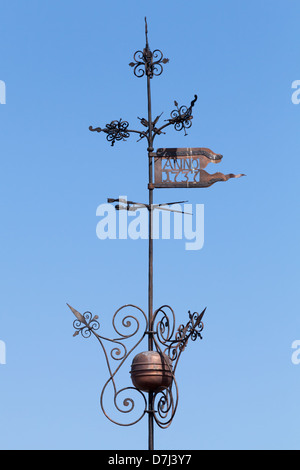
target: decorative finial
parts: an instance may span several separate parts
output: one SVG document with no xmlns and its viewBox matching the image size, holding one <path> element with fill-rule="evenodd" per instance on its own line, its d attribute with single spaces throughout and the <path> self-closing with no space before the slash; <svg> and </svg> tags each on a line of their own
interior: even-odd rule
<svg viewBox="0 0 300 470">
<path fill-rule="evenodd" d="M 149 48 L 148 39 L 148 28 L 147 19 L 145 16 L 145 28 L 146 44 L 146 48 Z"/>
</svg>

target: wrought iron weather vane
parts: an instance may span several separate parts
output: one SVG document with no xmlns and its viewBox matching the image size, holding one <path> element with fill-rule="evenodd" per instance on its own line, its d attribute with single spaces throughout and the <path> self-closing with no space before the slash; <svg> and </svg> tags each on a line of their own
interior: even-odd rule
<svg viewBox="0 0 300 470">
<path fill-rule="evenodd" d="M 166 304 L 154 311 L 153 304 L 153 244 L 152 231 L 154 210 L 172 210 L 173 203 L 153 205 L 153 192 L 155 188 L 179 187 L 192 188 L 210 186 L 218 181 L 226 181 L 243 175 L 239 175 L 216 173 L 210 176 L 204 169 L 210 162 L 219 163 L 223 157 L 206 148 L 188 149 L 158 149 L 155 154 L 153 145 L 155 138 L 163 133 L 167 127 L 173 126 L 177 132 L 183 130 L 186 136 L 186 130 L 191 127 L 193 117 L 192 112 L 197 99 L 196 94 L 189 107 L 179 106 L 175 100 L 175 108 L 168 119 L 159 127 L 158 122 L 161 115 L 152 120 L 151 79 L 162 74 L 164 65 L 169 62 L 158 49 L 151 51 L 149 46 L 147 21 L 145 17 L 146 46 L 143 50 L 135 52 L 134 61 L 129 64 L 133 69 L 134 75 L 139 78 L 147 77 L 148 118 L 138 118 L 144 128 L 140 130 L 130 129 L 128 121 L 114 120 L 103 128 L 90 126 L 90 131 L 106 134 L 106 139 L 114 146 L 116 142 L 128 139 L 131 134 L 137 134 L 139 139 L 146 139 L 147 145 L 149 172 L 149 200 L 147 205 L 120 199 L 108 199 L 108 203 L 119 203 L 115 206 L 117 210 L 135 211 L 143 207 L 149 211 L 148 314 L 134 304 L 124 305 L 115 312 L 112 321 L 113 328 L 117 335 L 114 340 L 99 334 L 100 326 L 99 318 L 88 311 L 82 314 L 68 305 L 76 318 L 74 322 L 75 336 L 81 334 L 85 339 L 93 336 L 99 341 L 104 353 L 109 373 L 109 377 L 103 388 L 100 399 L 102 411 L 109 420 L 121 426 L 129 426 L 135 424 L 148 414 L 148 450 L 154 450 L 154 422 L 161 428 L 167 428 L 172 422 L 178 406 L 178 387 L 175 374 L 179 358 L 190 340 L 202 339 L 204 309 L 201 313 L 188 311 L 189 318 L 186 324 L 180 325 L 176 330 L 174 310 Z M 132 386 L 119 389 L 116 380 L 116 376 L 126 360 L 145 338 L 148 342 L 148 350 L 133 357 L 131 369 Z M 130 417 L 122 422 L 107 412 L 106 405 L 106 390 L 112 386 L 114 411 L 125 418 Z"/>
</svg>

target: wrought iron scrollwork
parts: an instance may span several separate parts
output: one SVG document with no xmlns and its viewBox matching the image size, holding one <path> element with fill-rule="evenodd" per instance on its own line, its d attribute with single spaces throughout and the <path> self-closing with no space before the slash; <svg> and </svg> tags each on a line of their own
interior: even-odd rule
<svg viewBox="0 0 300 470">
<path fill-rule="evenodd" d="M 170 342 L 170 344 L 167 349 L 167 353 L 169 357 L 173 360 L 178 360 L 179 356 L 185 349 L 188 343 L 189 339 L 195 342 L 198 338 L 202 339 L 202 333 L 204 326 L 202 319 L 206 310 L 206 309 L 199 315 L 196 311 L 192 314 L 189 310 L 189 321 L 186 325 L 182 324 L 178 329 L 175 336 L 175 340 Z"/>
<path fill-rule="evenodd" d="M 134 61 L 129 64 L 134 70 L 134 75 L 139 78 L 141 78 L 145 75 L 152 79 L 154 76 L 158 76 L 162 74 L 163 70 L 162 64 L 167 64 L 169 61 L 169 59 L 163 57 L 163 53 L 158 48 L 152 52 L 149 47 L 148 38 L 148 29 L 146 17 L 145 19 L 146 46 L 142 51 L 140 50 L 135 52 L 134 57 Z"/>
<path fill-rule="evenodd" d="M 185 135 L 187 135 L 186 129 L 190 128 L 192 124 L 192 110 L 197 99 L 197 94 L 191 103 L 190 107 L 184 106 L 179 107 L 175 100 L 176 109 L 171 112 L 171 119 L 166 120 L 167 123 L 158 128 L 156 125 L 161 115 L 158 116 L 154 121 L 150 123 L 144 118 L 138 118 L 143 126 L 147 128 L 147 131 L 139 130 L 133 130 L 129 129 L 129 123 L 121 119 L 113 121 L 104 128 L 98 127 L 97 128 L 89 127 L 90 131 L 95 132 L 103 132 L 107 134 L 106 138 L 113 147 L 116 141 L 126 141 L 129 137 L 131 133 L 135 133 L 139 135 L 139 140 L 146 138 L 150 147 L 152 147 L 154 139 L 158 135 L 164 134 L 163 129 L 170 125 L 174 125 L 176 131 L 184 130 Z M 170 59 L 164 58 L 162 51 L 158 49 L 151 52 L 148 41 L 148 30 L 147 21 L 145 17 L 146 46 L 143 50 L 139 50 L 134 53 L 134 61 L 129 64 L 133 69 L 135 76 L 139 78 L 146 76 L 151 79 L 155 76 L 161 75 L 163 71 L 163 65 L 168 63 Z"/>
<path fill-rule="evenodd" d="M 189 312 L 189 322 L 185 325 L 181 325 L 175 332 L 175 315 L 171 306 L 165 305 L 156 310 L 153 316 L 152 330 L 150 331 L 147 317 L 143 310 L 132 304 L 122 306 L 113 315 L 112 326 L 118 337 L 114 339 L 110 339 L 99 334 L 100 325 L 98 316 L 93 316 L 91 312 L 80 313 L 68 304 L 76 319 L 73 324 L 75 331 L 74 336 L 81 334 L 83 338 L 88 338 L 93 334 L 99 342 L 104 353 L 109 373 L 109 377 L 102 390 L 100 400 L 100 406 L 105 416 L 114 423 L 121 426 L 132 426 L 141 420 L 147 412 L 147 399 L 145 393 L 135 387 L 131 386 L 118 389 L 115 378 L 124 363 L 131 354 L 148 334 L 152 334 L 156 351 L 169 358 L 169 369 L 172 376 L 172 381 L 169 387 L 154 393 L 154 420 L 159 427 L 164 429 L 170 426 L 177 410 L 179 394 L 175 374 L 177 365 L 181 354 L 186 347 L 189 340 L 195 341 L 200 337 L 204 327 L 202 320 L 206 309 L 201 314 Z M 109 385 L 113 388 L 113 410 L 108 414 L 105 404 L 105 395 Z M 130 418 L 129 422 L 123 422 L 111 415 L 113 411 L 124 416 L 135 414 L 134 419 Z M 140 321 L 131 311 L 138 311 L 144 324 L 144 329 Z M 129 347 L 126 342 L 135 337 L 134 344 Z M 117 365 L 114 369 L 111 365 L 111 360 L 117 361 Z M 139 400 L 139 407 L 136 405 Z"/>
<path fill-rule="evenodd" d="M 154 399 L 154 403 L 156 407 L 156 413 L 154 414 L 154 418 L 156 423 L 160 428 L 165 429 L 171 425 L 176 413 L 177 409 L 179 396 L 177 383 L 174 374 L 172 384 L 169 388 L 159 392 L 155 395 Z"/>
<path fill-rule="evenodd" d="M 153 76 L 159 76 L 163 73 L 163 68 L 162 64 L 167 64 L 170 60 L 164 57 L 162 51 L 157 49 L 152 52 L 147 46 L 143 51 L 136 51 L 134 55 L 134 61 L 129 64 L 134 70 L 134 75 L 139 78 L 142 78 L 146 73 L 152 80 Z"/>
<path fill-rule="evenodd" d="M 91 125 L 90 127 L 90 131 L 95 132 L 103 132 L 107 134 L 106 138 L 108 142 L 110 142 L 113 147 L 116 141 L 124 141 L 129 138 L 130 134 L 128 131 L 129 123 L 121 119 L 119 120 L 115 120 L 110 123 L 105 125 L 107 126 L 103 129 L 99 127 L 94 129 Z"/>
<path fill-rule="evenodd" d="M 125 141 L 129 138 L 131 133 L 135 133 L 139 135 L 139 140 L 143 139 L 148 137 L 148 133 L 141 130 L 136 130 L 128 129 L 129 123 L 121 119 L 119 120 L 113 120 L 110 124 L 106 124 L 105 128 L 98 127 L 94 129 L 92 125 L 88 128 L 92 132 L 99 132 L 97 133 L 103 132 L 107 134 L 106 138 L 108 142 L 110 142 L 113 147 L 116 141 Z"/>
<path fill-rule="evenodd" d="M 132 304 L 128 304 L 123 306 L 116 311 L 113 317 L 112 324 L 114 330 L 118 337 L 114 339 L 107 338 L 101 335 L 97 332 L 100 327 L 98 320 L 98 316 L 93 316 L 90 312 L 86 312 L 82 315 L 72 307 L 68 305 L 76 318 L 73 324 L 76 331 L 74 337 L 80 333 L 84 338 L 88 338 L 93 334 L 99 342 L 104 353 L 109 373 L 109 377 L 102 390 L 100 400 L 100 406 L 105 416 L 112 422 L 121 426 L 129 426 L 135 424 L 143 418 L 147 410 L 147 403 L 146 396 L 140 391 L 133 386 L 118 389 L 115 378 L 123 364 L 144 338 L 148 329 L 148 321 L 146 316 L 142 309 Z M 131 413 L 135 413 L 135 418 L 130 422 L 124 423 L 109 415 L 106 410 L 105 401 L 105 393 L 111 384 L 113 393 L 113 401 L 114 409 L 110 412 L 120 414 L 125 416 Z M 139 313 L 145 326 L 141 330 L 141 321 L 136 316 L 132 314 L 133 309 Z M 128 346 L 126 342 L 135 337 L 135 341 L 133 345 Z M 111 364 L 112 360 L 117 362 L 117 367 L 113 368 Z M 141 402 L 138 411 L 136 404 L 137 398 Z"/>
<path fill-rule="evenodd" d="M 91 336 L 92 332 L 98 331 L 100 327 L 100 323 L 96 320 L 98 320 L 98 316 L 97 315 L 93 317 L 92 313 L 90 312 L 85 312 L 82 316 L 81 313 L 79 318 L 76 314 L 77 318 L 73 323 L 73 325 L 75 329 L 74 337 L 81 333 L 81 334 L 84 338 L 88 338 Z"/>
<path fill-rule="evenodd" d="M 171 386 L 167 389 L 159 392 L 155 397 L 157 404 L 157 411 L 154 418 L 158 426 L 162 428 L 168 428 L 172 422 L 176 412 L 178 404 L 179 396 L 178 386 L 176 381 L 175 374 L 179 359 L 187 344 L 190 339 L 194 341 L 198 338 L 202 339 L 201 333 L 204 327 L 202 320 L 206 309 L 199 315 L 196 311 L 192 315 L 189 311 L 189 322 L 185 325 L 180 325 L 175 333 L 175 315 L 173 310 L 169 305 L 164 305 L 157 310 L 154 314 L 154 321 L 156 334 L 154 338 L 155 346 L 157 350 L 168 357 L 173 365 L 170 369 L 173 378 Z"/>
<path fill-rule="evenodd" d="M 171 361 L 175 361 L 174 372 L 181 354 L 187 345 L 190 338 L 193 342 L 198 338 L 202 339 L 202 333 L 204 326 L 202 319 L 207 309 L 203 310 L 201 314 L 188 312 L 189 316 L 189 320 L 187 324 L 181 324 L 175 333 L 175 315 L 173 310 L 169 305 L 164 305 L 157 310 L 154 315 L 154 325 L 156 322 L 156 335 L 154 339 L 157 347 L 159 347 L 158 341 L 163 347 L 162 352 L 168 356 Z M 171 312 L 171 316 L 166 313 L 167 308 Z"/>
<path fill-rule="evenodd" d="M 171 119 L 166 120 L 171 124 L 174 125 L 175 130 L 178 131 L 184 130 L 185 135 L 187 135 L 186 129 L 190 128 L 192 125 L 192 118 L 193 120 L 192 110 L 198 98 L 196 94 L 189 108 L 183 104 L 180 108 L 176 100 L 174 103 L 177 109 L 174 109 L 171 113 Z"/>
</svg>

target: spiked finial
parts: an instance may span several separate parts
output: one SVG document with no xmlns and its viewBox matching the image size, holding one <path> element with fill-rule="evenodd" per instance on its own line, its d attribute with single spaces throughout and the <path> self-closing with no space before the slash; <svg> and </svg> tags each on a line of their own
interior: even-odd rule
<svg viewBox="0 0 300 470">
<path fill-rule="evenodd" d="M 145 30 L 146 42 L 146 46 L 147 50 L 149 48 L 148 39 L 148 28 L 147 19 L 145 16 Z"/>
</svg>

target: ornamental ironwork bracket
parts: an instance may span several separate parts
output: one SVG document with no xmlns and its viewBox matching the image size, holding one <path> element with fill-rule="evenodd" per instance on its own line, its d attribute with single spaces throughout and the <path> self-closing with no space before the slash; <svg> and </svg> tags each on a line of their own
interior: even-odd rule
<svg viewBox="0 0 300 470">
<path fill-rule="evenodd" d="M 129 125 L 128 121 L 118 120 L 114 120 L 103 128 L 90 126 L 89 129 L 92 132 L 103 132 L 108 135 L 106 137 L 113 147 L 116 141 L 126 141 L 132 132 L 139 135 L 138 141 L 146 138 L 148 141 L 148 146 L 152 147 L 156 135 L 161 135 L 166 127 L 173 125 L 176 131 L 184 130 L 185 135 L 187 135 L 186 129 L 190 128 L 192 124 L 192 110 L 197 100 L 197 94 L 194 99 L 191 103 L 190 107 L 184 106 L 179 107 L 177 101 L 174 102 L 177 109 L 171 111 L 171 119 L 166 120 L 167 123 L 157 129 L 156 125 L 162 114 L 158 115 L 154 121 L 150 121 L 144 118 L 138 118 L 143 126 L 148 129 L 146 131 L 133 129 L 129 129 Z M 163 66 L 169 62 L 169 59 L 165 58 L 161 50 L 156 49 L 152 52 L 150 49 L 148 39 L 148 27 L 146 17 L 145 20 L 145 25 L 146 45 L 143 51 L 139 50 L 134 53 L 134 61 L 129 64 L 133 69 L 134 75 L 139 78 L 146 76 L 150 81 L 155 76 L 160 76 L 163 71 Z"/>
<path fill-rule="evenodd" d="M 173 101 L 176 107 L 170 114 L 171 118 L 164 121 L 167 123 L 158 128 L 155 126 L 163 113 L 161 113 L 151 124 L 144 118 L 138 118 L 143 126 L 148 129 L 146 131 L 133 129 L 129 129 L 129 121 L 118 120 L 114 120 L 103 128 L 90 126 L 89 129 L 92 132 L 103 132 L 107 134 L 106 139 L 113 147 L 116 141 L 126 141 L 132 133 L 138 134 L 139 138 L 138 141 L 146 138 L 150 144 L 150 128 L 153 133 L 152 138 L 152 143 L 157 135 L 166 134 L 162 131 L 169 126 L 173 125 L 175 130 L 178 131 L 184 130 L 185 137 L 187 134 L 186 129 L 189 129 L 192 125 L 192 118 L 193 120 L 192 110 L 198 98 L 196 94 L 189 107 L 183 105 L 179 107 L 177 101 Z"/>
<path fill-rule="evenodd" d="M 182 324 L 175 331 L 175 315 L 171 306 L 165 305 L 156 310 L 153 316 L 153 327 L 149 331 L 149 323 L 145 312 L 137 306 L 132 304 L 124 305 L 115 312 L 112 321 L 113 328 L 118 336 L 112 340 L 99 334 L 100 326 L 99 317 L 89 312 L 82 314 L 68 304 L 67 304 L 76 318 L 73 324 L 75 330 L 74 337 L 80 335 L 84 338 L 89 338 L 93 335 L 98 340 L 104 353 L 109 373 L 109 377 L 102 390 L 100 397 L 100 405 L 105 416 L 114 423 L 121 426 L 130 426 L 135 424 L 143 418 L 145 414 L 151 412 L 157 425 L 162 428 L 168 428 L 173 420 L 178 406 L 179 392 L 175 374 L 179 359 L 182 353 L 186 348 L 189 340 L 194 341 L 201 339 L 204 326 L 203 319 L 206 309 L 201 314 L 188 312 L 189 320 L 186 325 Z M 123 388 L 117 388 L 116 376 L 127 359 L 149 334 L 153 337 L 156 352 L 162 357 L 166 357 L 164 375 L 169 375 L 170 379 L 167 386 L 158 386 L 154 391 L 153 409 L 149 410 L 144 390 L 134 385 Z M 124 419 L 120 421 L 109 413 L 106 406 L 107 390 L 110 385 L 113 390 L 113 397 L 112 402 L 115 414 L 122 415 Z M 117 367 L 112 367 L 111 360 L 116 361 Z M 134 337 L 134 344 L 129 343 Z M 150 371 L 143 369 L 144 374 Z M 131 418 L 126 420 L 127 416 Z"/>
</svg>

